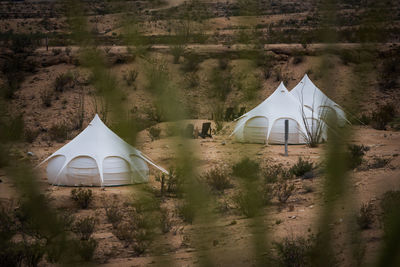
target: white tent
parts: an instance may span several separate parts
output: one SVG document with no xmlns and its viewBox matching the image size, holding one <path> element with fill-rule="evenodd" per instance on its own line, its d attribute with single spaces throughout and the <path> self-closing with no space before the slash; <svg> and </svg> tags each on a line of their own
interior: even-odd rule
<svg viewBox="0 0 400 267">
<path fill-rule="evenodd" d="M 301 81 L 289 92 L 299 100 L 302 105 L 311 111 L 314 115 L 314 117 L 317 117 L 323 120 L 326 118 L 328 111 L 334 111 L 334 114 L 336 114 L 340 124 L 344 124 L 347 120 L 346 121 L 346 116 L 342 108 L 323 93 L 309 78 L 307 74 L 305 74 Z"/>
<path fill-rule="evenodd" d="M 283 83 L 281 83 L 271 96 L 256 107 L 238 119 L 235 129 L 231 135 L 235 135 L 236 140 L 242 142 L 259 143 L 284 144 L 285 120 L 289 120 L 289 129 L 288 144 L 300 144 L 305 143 L 306 127 L 305 120 L 311 125 L 315 125 L 318 121 L 312 118 L 311 112 L 307 109 L 302 109 L 300 102 L 289 93 Z"/>
<path fill-rule="evenodd" d="M 107 127 L 96 114 L 94 118 L 87 127 L 81 133 L 68 143 L 39 164 L 40 165 L 48 161 L 47 170 L 47 174 L 49 183 L 57 185 L 63 185 L 76 186 L 80 185 L 91 186 L 111 186 L 147 182 L 149 171 L 147 163 L 166 173 L 166 170 L 158 166 L 142 153 L 124 141 Z"/>
</svg>

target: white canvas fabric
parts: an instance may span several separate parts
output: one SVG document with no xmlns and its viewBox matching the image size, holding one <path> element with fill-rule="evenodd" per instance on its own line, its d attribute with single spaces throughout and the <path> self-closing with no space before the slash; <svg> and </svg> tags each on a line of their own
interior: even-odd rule
<svg viewBox="0 0 400 267">
<path fill-rule="evenodd" d="M 112 186 L 147 182 L 149 172 L 148 163 L 166 174 L 166 170 L 158 166 L 142 153 L 124 141 L 107 127 L 96 114 L 94 118 L 87 127 L 77 136 L 67 144 L 54 153 L 42 162 L 39 166 L 48 161 L 47 170 L 48 181 L 52 184 L 74 186 L 82 185 L 89 186 Z"/>
<path fill-rule="evenodd" d="M 305 143 L 306 128 L 303 119 L 303 111 L 304 113 L 304 118 L 312 120 L 312 113 L 307 109 L 302 109 L 300 102 L 289 93 L 283 83 L 280 84 L 273 94 L 256 107 L 239 118 L 235 128 L 231 136 L 234 135 L 236 139 L 241 142 L 259 143 L 282 144 L 284 143 L 284 122 L 287 118 L 289 122 L 289 144 L 300 144 Z"/>
<path fill-rule="evenodd" d="M 343 125 L 347 121 L 346 116 L 342 108 L 323 93 L 309 78 L 307 74 L 305 74 L 301 81 L 293 88 L 290 92 L 302 105 L 314 113 L 314 117 L 317 117 L 323 120 L 325 119 L 328 111 L 334 111 L 337 116 L 339 123 Z"/>
</svg>

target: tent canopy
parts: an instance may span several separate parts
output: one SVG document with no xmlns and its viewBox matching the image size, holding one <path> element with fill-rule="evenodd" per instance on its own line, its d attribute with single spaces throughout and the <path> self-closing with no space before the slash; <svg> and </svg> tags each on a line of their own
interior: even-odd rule
<svg viewBox="0 0 400 267">
<path fill-rule="evenodd" d="M 47 169 L 49 182 L 53 184 L 64 185 L 115 185 L 135 183 L 148 181 L 148 172 L 147 163 L 165 173 L 168 171 L 157 165 L 145 155 L 124 141 L 107 127 L 96 114 L 94 118 L 82 132 L 72 140 L 43 161 L 39 165 L 49 161 Z"/>
<path fill-rule="evenodd" d="M 311 111 L 315 114 L 314 116 L 324 119 L 327 114 L 327 111 L 334 111 L 340 120 L 346 121 L 346 116 L 342 108 L 336 103 L 324 94 L 309 78 L 307 74 L 305 74 L 301 81 L 293 88 L 290 92 L 302 105 Z"/>
</svg>

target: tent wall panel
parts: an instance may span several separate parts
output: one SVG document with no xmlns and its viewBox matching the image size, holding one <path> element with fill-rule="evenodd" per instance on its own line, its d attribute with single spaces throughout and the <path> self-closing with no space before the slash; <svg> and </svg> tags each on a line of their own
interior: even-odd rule
<svg viewBox="0 0 400 267">
<path fill-rule="evenodd" d="M 264 117 L 255 117 L 250 119 L 246 122 L 246 123 L 243 130 L 243 137 L 245 142 L 258 143 L 266 143 L 267 139 L 268 129 L 269 126 L 268 119 Z"/>
<path fill-rule="evenodd" d="M 108 186 L 128 184 L 132 184 L 132 172 L 130 168 L 130 164 L 122 158 L 114 156 L 111 156 L 104 159 L 103 164 L 103 184 Z"/>
<path fill-rule="evenodd" d="M 97 186 L 101 185 L 101 180 L 98 167 L 96 162 L 93 158 L 86 156 L 81 156 L 75 158 L 69 162 L 66 168 L 62 173 L 62 177 L 67 179 L 68 184 L 79 185 L 86 185 L 90 186 L 94 185 Z"/>
<path fill-rule="evenodd" d="M 291 119 L 282 118 L 276 120 L 273 125 L 269 136 L 268 142 L 272 144 L 284 144 L 285 142 L 285 120 L 289 120 L 289 128 L 288 143 L 291 144 L 296 144 L 300 143 L 301 139 L 300 138 L 302 134 L 300 131 L 298 123 L 295 120 Z"/>
<path fill-rule="evenodd" d="M 145 161 L 139 157 L 135 155 L 130 155 L 130 157 L 134 167 L 133 170 L 133 178 L 135 182 L 147 182 L 148 180 L 149 173 L 149 169 Z"/>
<path fill-rule="evenodd" d="M 62 155 L 58 155 L 50 159 L 46 169 L 48 179 L 49 178 L 49 183 L 54 183 L 56 182 L 55 179 L 61 169 L 64 165 L 66 160 L 66 157 Z"/>
</svg>

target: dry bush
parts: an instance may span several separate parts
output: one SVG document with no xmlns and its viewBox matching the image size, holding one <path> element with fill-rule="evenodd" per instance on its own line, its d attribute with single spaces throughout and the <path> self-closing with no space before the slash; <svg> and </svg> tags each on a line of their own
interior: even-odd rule
<svg viewBox="0 0 400 267">
<path fill-rule="evenodd" d="M 129 210 L 126 215 L 127 215 L 127 220 L 122 222 L 114 229 L 114 233 L 117 238 L 125 242 L 127 246 L 131 245 L 137 256 L 144 253 L 149 247 L 154 237 L 154 228 L 157 220 L 154 218 L 153 214 L 154 210 L 149 210 L 148 204 L 155 204 L 153 203 L 144 203 L 138 205 L 134 204 L 136 206 L 133 210 Z"/>
<path fill-rule="evenodd" d="M 280 203 L 286 203 L 290 197 L 294 193 L 295 189 L 295 184 L 287 181 L 285 181 L 282 180 L 275 184 L 273 188 L 274 194 L 277 198 Z"/>
<path fill-rule="evenodd" d="M 222 192 L 226 189 L 228 189 L 232 187 L 233 186 L 229 177 L 228 172 L 224 169 L 216 167 L 210 170 L 203 175 L 203 177 L 209 186 L 214 190 Z"/>
<path fill-rule="evenodd" d="M 89 189 L 77 188 L 79 189 L 75 189 L 71 190 L 71 198 L 77 203 L 79 207 L 83 209 L 87 209 L 93 199 L 92 191 L 93 190 Z"/>
<path fill-rule="evenodd" d="M 151 127 L 149 130 L 149 135 L 152 141 L 156 140 L 160 138 L 161 130 L 160 128 L 156 127 Z"/>
<path fill-rule="evenodd" d="M 168 209 L 164 208 L 161 208 L 160 211 L 161 215 L 160 220 L 160 225 L 161 231 L 164 233 L 169 233 L 172 227 L 172 223 Z"/>
<path fill-rule="evenodd" d="M 87 217 L 79 219 L 75 222 L 73 230 L 78 236 L 80 239 L 81 240 L 89 240 L 95 229 L 95 227 L 97 223 L 97 219 L 94 217 Z"/>
<path fill-rule="evenodd" d="M 298 267 L 307 266 L 312 266 L 313 261 L 312 260 L 312 254 L 316 241 L 314 236 L 310 235 L 308 238 L 300 237 L 286 237 L 280 242 L 275 242 L 274 246 L 277 252 L 277 256 L 278 266 L 294 266 Z"/>
<path fill-rule="evenodd" d="M 57 76 L 55 81 L 54 84 L 54 88 L 56 92 L 63 92 L 73 87 L 74 85 L 74 78 L 72 73 L 70 72 L 66 72 L 68 73 L 61 74 Z"/>
<path fill-rule="evenodd" d="M 118 206 L 117 202 L 115 202 L 110 205 L 105 205 L 106 216 L 109 223 L 110 223 L 115 227 L 121 222 L 123 218 L 123 214 L 120 206 Z"/>
<path fill-rule="evenodd" d="M 134 69 L 132 69 L 128 70 L 128 73 L 123 76 L 123 77 L 126 82 L 128 86 L 130 86 L 134 85 L 135 82 L 138 76 L 138 71 Z"/>
<path fill-rule="evenodd" d="M 64 122 L 60 122 L 51 126 L 48 132 L 49 134 L 50 139 L 60 143 L 65 141 L 69 136 L 70 129 L 69 125 L 67 125 L 65 121 Z"/>
<path fill-rule="evenodd" d="M 360 208 L 359 213 L 357 217 L 357 223 L 361 229 L 368 229 L 370 228 L 372 223 L 373 223 L 373 218 L 374 216 L 372 212 L 373 210 L 373 206 L 371 202 L 367 202 L 369 203 L 363 203 Z"/>
<path fill-rule="evenodd" d="M 283 167 L 283 164 L 268 164 L 264 169 L 263 167 L 262 175 L 266 183 L 269 184 L 277 182 L 280 179 L 284 180 L 291 179 L 293 175 L 291 170 L 289 168 L 289 170 Z"/>
<path fill-rule="evenodd" d="M 388 123 L 392 121 L 394 118 L 396 114 L 395 107 L 393 104 L 387 104 L 379 106 L 378 106 L 377 110 L 372 113 L 370 123 L 372 127 L 378 130 L 385 130 Z"/>
<path fill-rule="evenodd" d="M 40 98 L 44 107 L 50 107 L 52 104 L 53 95 L 53 91 L 49 89 L 43 89 L 40 94 Z"/>
<path fill-rule="evenodd" d="M 193 72 L 188 72 L 190 73 L 186 73 L 184 76 L 185 83 L 187 88 L 190 89 L 196 88 L 198 87 L 200 83 L 200 79 L 197 73 Z"/>
<path fill-rule="evenodd" d="M 392 158 L 388 158 L 378 157 L 374 156 L 376 157 L 373 157 L 373 162 L 367 165 L 369 169 L 374 169 L 383 168 L 389 164 L 391 162 Z"/>
<path fill-rule="evenodd" d="M 39 134 L 40 134 L 40 130 L 35 130 L 30 128 L 26 128 L 24 131 L 24 137 L 25 141 L 29 143 L 33 143 L 36 139 Z"/>
</svg>

